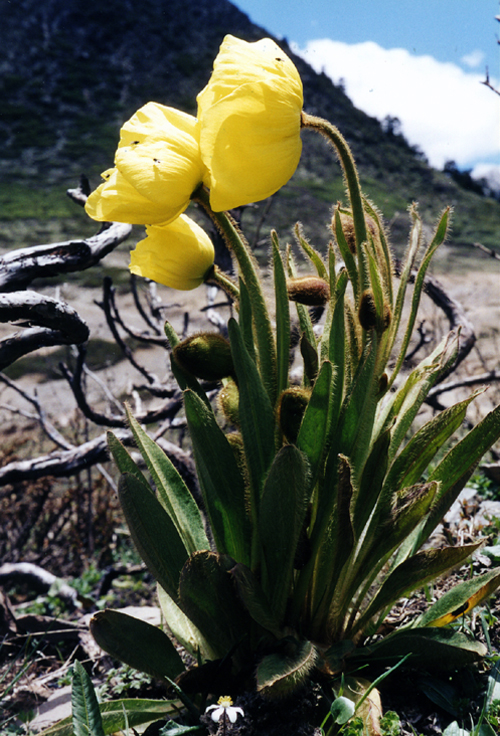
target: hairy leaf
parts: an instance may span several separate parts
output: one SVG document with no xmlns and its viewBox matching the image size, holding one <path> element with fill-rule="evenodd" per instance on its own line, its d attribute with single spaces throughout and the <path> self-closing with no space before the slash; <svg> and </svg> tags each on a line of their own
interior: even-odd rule
<svg viewBox="0 0 500 736">
<path fill-rule="evenodd" d="M 264 657 L 258 665 L 256 675 L 257 691 L 268 697 L 282 697 L 288 695 L 301 686 L 317 662 L 318 654 L 313 644 L 308 641 L 285 640 L 282 644 L 282 650 Z"/>
<path fill-rule="evenodd" d="M 76 659 L 73 672 L 71 701 L 72 705 L 72 724 L 74 736 L 104 736 L 104 733 L 101 716 L 97 699 L 91 679 L 83 667 L 79 660 Z"/>
<path fill-rule="evenodd" d="M 167 677 L 173 679 L 185 669 L 182 661 L 175 647 L 167 635 L 158 628 L 146 622 L 118 611 L 110 609 L 97 612 L 90 621 L 90 630 L 98 645 L 114 658 L 119 660 L 138 670 L 157 678 Z"/>
</svg>

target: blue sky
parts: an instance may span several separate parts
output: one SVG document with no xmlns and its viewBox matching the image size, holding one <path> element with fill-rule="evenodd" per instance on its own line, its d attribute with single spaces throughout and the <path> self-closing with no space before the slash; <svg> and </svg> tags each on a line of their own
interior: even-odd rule
<svg viewBox="0 0 500 736">
<path fill-rule="evenodd" d="M 500 97 L 481 85 L 487 65 L 493 82 L 500 83 L 500 47 L 497 43 L 500 25 L 494 18 L 500 14 L 499 0 L 353 0 L 349 2 L 334 0 L 233 0 L 252 20 L 279 38 L 283 37 L 318 70 L 323 70 L 335 81 L 344 80 L 347 92 L 357 106 L 379 119 L 391 114 L 400 117 L 405 137 L 422 148 L 434 166 L 441 167 L 446 160 L 454 159 L 462 168 L 473 168 L 495 164 L 500 173 Z"/>
</svg>

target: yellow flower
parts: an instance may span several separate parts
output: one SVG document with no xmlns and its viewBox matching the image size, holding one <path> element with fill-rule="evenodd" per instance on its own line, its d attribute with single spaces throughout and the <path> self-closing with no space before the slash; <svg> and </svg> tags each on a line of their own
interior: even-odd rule
<svg viewBox="0 0 500 736">
<path fill-rule="evenodd" d="M 182 215 L 169 224 L 159 226 L 153 225 L 146 228 L 147 237 L 138 243 L 135 250 L 131 254 L 130 272 L 179 290 L 188 290 L 196 288 L 204 281 L 214 262 L 214 246 L 202 228 L 187 216 Z"/>
<path fill-rule="evenodd" d="M 224 40 L 214 64 L 214 71 L 206 87 L 198 96 L 198 118 L 200 122 L 200 141 L 201 157 L 209 172 L 204 181 L 210 189 L 210 202 L 214 211 L 220 211 L 263 199 L 274 193 L 289 180 L 298 165 L 302 146 L 300 136 L 303 95 L 300 77 L 293 63 L 271 39 L 264 39 L 252 44 L 228 35 Z"/>
<path fill-rule="evenodd" d="M 89 197 L 86 204 L 86 210 L 90 217 L 99 221 L 116 221 L 134 224 L 165 224 L 177 218 L 188 206 L 192 193 L 202 181 L 205 171 L 199 152 L 199 124 L 195 118 L 180 111 L 151 102 L 138 110 L 135 114 L 121 129 L 121 138 L 115 157 L 115 167 L 103 173 L 105 181 Z"/>
</svg>

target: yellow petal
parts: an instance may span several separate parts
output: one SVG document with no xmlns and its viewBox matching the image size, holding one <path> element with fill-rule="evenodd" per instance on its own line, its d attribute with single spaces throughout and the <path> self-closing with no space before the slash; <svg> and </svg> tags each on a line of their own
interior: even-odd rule
<svg viewBox="0 0 500 736">
<path fill-rule="evenodd" d="M 302 144 L 300 139 L 301 113 L 303 103 L 302 84 L 296 68 L 291 61 L 273 41 L 265 39 L 256 43 L 248 43 L 227 35 L 214 64 L 214 71 L 208 84 L 198 97 L 198 117 L 200 121 L 200 146 L 203 162 L 209 171 L 204 180 L 210 188 L 211 206 L 216 212 L 266 198 L 283 186 L 293 174 L 300 158 Z"/>
<path fill-rule="evenodd" d="M 192 194 L 202 181 L 205 173 L 199 150 L 199 124 L 195 117 L 155 103 L 149 103 L 137 111 L 122 127 L 120 143 L 115 156 L 115 168 L 104 173 L 106 182 L 90 195 L 85 208 L 89 216 L 100 221 L 114 220 L 134 224 L 155 224 L 171 222 L 183 212 L 188 205 Z"/>
<path fill-rule="evenodd" d="M 194 289 L 202 283 L 213 265 L 214 257 L 214 246 L 202 228 L 187 216 L 182 215 L 166 226 L 151 226 L 146 228 L 147 237 L 138 243 L 131 255 L 130 269 L 132 273 L 142 276 L 176 289 L 183 290 Z"/>
<path fill-rule="evenodd" d="M 163 203 L 156 203 L 149 200 L 138 192 L 116 168 L 103 173 L 103 176 L 107 177 L 106 181 L 90 194 L 85 205 L 86 212 L 92 219 L 102 222 L 114 221 L 135 224 L 155 224 L 164 223 L 176 218 L 188 205 L 189 199 L 185 202 L 182 208 L 177 207 L 168 207 Z"/>
</svg>

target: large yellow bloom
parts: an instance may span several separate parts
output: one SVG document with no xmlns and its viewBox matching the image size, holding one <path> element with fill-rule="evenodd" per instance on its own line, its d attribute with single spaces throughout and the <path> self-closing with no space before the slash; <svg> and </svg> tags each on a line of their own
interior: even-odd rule
<svg viewBox="0 0 500 736">
<path fill-rule="evenodd" d="M 202 228 L 187 216 L 182 215 L 168 225 L 146 227 L 147 237 L 138 243 L 135 250 L 131 254 L 130 272 L 179 290 L 188 290 L 196 288 L 204 281 L 214 262 L 214 246 Z"/>
<path fill-rule="evenodd" d="M 141 108 L 122 126 L 120 143 L 115 156 L 115 167 L 103 173 L 104 181 L 89 197 L 86 204 L 86 210 L 90 217 L 99 221 L 116 221 L 134 224 L 157 224 L 170 222 L 179 216 L 187 207 L 193 192 L 201 182 L 205 173 L 199 150 L 199 124 L 195 118 L 182 112 L 156 103 L 150 102 Z"/>
<path fill-rule="evenodd" d="M 301 79 L 293 63 L 271 39 L 264 39 L 252 44 L 228 35 L 224 40 L 214 64 L 214 71 L 206 87 L 198 96 L 198 118 L 200 122 L 200 145 L 202 159 L 208 170 L 205 182 L 210 188 L 210 202 L 214 211 L 220 211 L 263 199 L 274 193 L 290 179 L 298 164 L 302 147 L 300 136 L 303 95 Z"/>
</svg>

